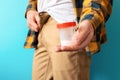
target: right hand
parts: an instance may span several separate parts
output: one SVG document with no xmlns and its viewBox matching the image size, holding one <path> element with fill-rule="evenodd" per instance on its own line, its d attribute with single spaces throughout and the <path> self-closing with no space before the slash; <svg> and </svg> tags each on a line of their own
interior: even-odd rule
<svg viewBox="0 0 120 80">
<path fill-rule="evenodd" d="M 27 20 L 27 24 L 30 29 L 31 30 L 37 32 L 38 32 L 40 25 L 40 18 L 38 12 L 34 10 L 29 10 L 26 15 Z"/>
</svg>

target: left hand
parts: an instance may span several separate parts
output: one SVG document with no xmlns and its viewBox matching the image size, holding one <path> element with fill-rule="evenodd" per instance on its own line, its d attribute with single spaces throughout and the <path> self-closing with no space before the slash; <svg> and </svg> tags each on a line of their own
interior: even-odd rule
<svg viewBox="0 0 120 80">
<path fill-rule="evenodd" d="M 80 27 L 78 29 L 73 36 L 72 43 L 71 45 L 67 46 L 59 46 L 61 45 L 56 46 L 55 51 L 59 52 L 64 51 L 73 51 L 84 50 L 85 48 L 90 42 L 93 37 L 94 33 L 94 29 L 90 21 L 89 20 L 86 20 L 82 21 L 78 26 Z"/>
</svg>

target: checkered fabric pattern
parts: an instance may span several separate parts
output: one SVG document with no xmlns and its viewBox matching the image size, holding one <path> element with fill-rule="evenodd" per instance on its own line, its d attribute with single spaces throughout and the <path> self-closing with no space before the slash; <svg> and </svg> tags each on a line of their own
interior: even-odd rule
<svg viewBox="0 0 120 80">
<path fill-rule="evenodd" d="M 100 48 L 101 44 L 105 43 L 107 41 L 106 36 L 105 24 L 108 19 L 110 16 L 112 12 L 112 6 L 113 0 L 72 0 L 73 5 L 75 14 L 76 16 L 76 18 L 79 24 L 81 22 L 84 20 L 90 20 L 90 21 L 92 24 L 94 28 L 94 36 L 90 43 L 86 48 L 87 53 L 94 54 L 100 51 Z M 38 33 L 33 31 L 29 30 L 26 40 L 26 41 L 24 45 L 25 48 L 35 48 L 37 45 L 37 41 L 38 43 L 37 39 Z M 29 10 L 37 10 L 37 0 L 29 0 L 26 12 Z"/>
</svg>

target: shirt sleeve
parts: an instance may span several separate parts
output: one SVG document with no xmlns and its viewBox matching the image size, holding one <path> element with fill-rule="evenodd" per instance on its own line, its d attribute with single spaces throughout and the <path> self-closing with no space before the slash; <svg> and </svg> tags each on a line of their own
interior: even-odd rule
<svg viewBox="0 0 120 80">
<path fill-rule="evenodd" d="M 37 0 L 29 0 L 28 3 L 25 14 L 25 18 L 26 18 L 26 14 L 28 10 L 37 10 Z"/>
<path fill-rule="evenodd" d="M 81 16 L 80 22 L 84 20 L 90 20 L 90 21 L 92 24 L 95 30 L 96 30 L 98 26 L 102 24 L 103 25 L 104 25 L 106 21 L 107 21 L 111 14 L 112 10 L 112 0 L 84 0 L 83 3 L 82 14 L 81 12 L 80 18 Z"/>
</svg>

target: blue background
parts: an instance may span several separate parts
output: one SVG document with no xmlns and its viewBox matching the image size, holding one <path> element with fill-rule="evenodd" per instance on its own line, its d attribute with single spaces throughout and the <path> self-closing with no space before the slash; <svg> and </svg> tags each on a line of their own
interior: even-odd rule
<svg viewBox="0 0 120 80">
<path fill-rule="evenodd" d="M 31 76 L 32 64 L 33 54 L 34 50 L 32 49 L 24 49 L 23 47 L 24 41 L 27 33 L 28 27 L 27 29 L 26 21 L 24 17 L 24 13 L 26 8 L 27 2 L 27 0 L 11 0 L 13 1 L 6 0 L 2 0 L 0 3 L 0 80 L 31 80 Z M 120 42 L 120 24 L 119 26 L 120 20 L 119 22 L 120 16 L 120 9 L 119 11 L 120 5 L 120 0 L 114 0 L 113 12 L 108 22 L 107 23 L 107 28 L 108 40 L 107 44 L 106 44 L 102 46 L 102 51 L 98 54 L 92 56 L 91 73 L 91 80 L 120 80 L 120 56 L 120 51 L 119 53 L 120 47 L 119 48 Z"/>
</svg>

